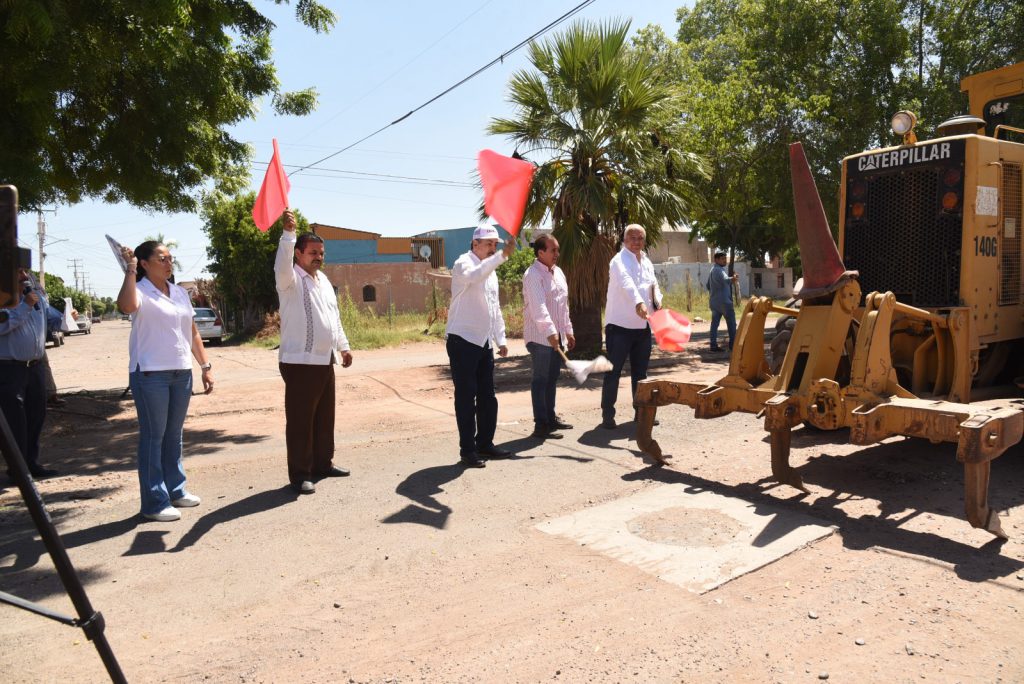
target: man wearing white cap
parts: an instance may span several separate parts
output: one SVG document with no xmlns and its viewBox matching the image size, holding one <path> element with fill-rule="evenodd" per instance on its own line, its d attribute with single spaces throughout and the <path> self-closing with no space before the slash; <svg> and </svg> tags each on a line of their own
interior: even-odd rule
<svg viewBox="0 0 1024 684">
<path fill-rule="evenodd" d="M 446 331 L 446 344 L 455 391 L 455 408 L 458 431 L 461 463 L 467 467 L 485 467 L 483 456 L 494 458 L 509 457 L 511 453 L 495 446 L 493 440 L 496 429 L 498 405 L 494 390 L 493 373 L 494 369 L 493 346 L 497 346 L 499 356 L 507 356 L 505 328 L 498 297 L 498 283 L 495 271 L 511 254 L 515 247 L 515 241 L 510 239 L 501 252 L 497 252 L 499 236 L 495 226 L 481 223 L 474 231 L 470 250 L 455 261 L 452 271 L 452 294 Z"/>
</svg>

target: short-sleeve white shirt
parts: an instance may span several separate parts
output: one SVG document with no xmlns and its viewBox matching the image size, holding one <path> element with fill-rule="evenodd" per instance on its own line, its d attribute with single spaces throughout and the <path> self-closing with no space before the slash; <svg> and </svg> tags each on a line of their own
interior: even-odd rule
<svg viewBox="0 0 1024 684">
<path fill-rule="evenodd" d="M 132 328 L 129 340 L 129 372 L 191 369 L 193 309 L 188 292 L 176 284 L 168 283 L 169 295 L 165 295 L 154 286 L 147 277 L 137 282 L 139 308 L 132 316 Z"/>
</svg>

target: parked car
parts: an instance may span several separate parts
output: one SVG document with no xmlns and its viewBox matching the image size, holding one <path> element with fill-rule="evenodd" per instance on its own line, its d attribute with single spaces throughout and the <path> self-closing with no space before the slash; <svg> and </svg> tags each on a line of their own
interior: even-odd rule
<svg viewBox="0 0 1024 684">
<path fill-rule="evenodd" d="M 47 333 L 46 344 L 52 344 L 53 347 L 58 347 L 64 345 L 64 333 L 58 329 L 49 329 Z"/>
<path fill-rule="evenodd" d="M 215 310 L 211 308 L 200 307 L 194 309 L 194 321 L 202 339 L 209 342 L 217 344 L 221 342 L 223 334 L 223 329 L 222 320 Z"/>
<path fill-rule="evenodd" d="M 79 314 L 75 322 L 77 326 L 77 329 L 73 328 L 65 333 L 68 335 L 81 333 L 82 334 L 91 334 L 92 321 L 91 317 L 85 314 Z"/>
<path fill-rule="evenodd" d="M 62 313 L 50 304 L 47 320 L 47 328 L 44 346 L 52 344 L 53 347 L 58 347 L 64 344 L 64 335 L 61 329 L 62 319 Z"/>
</svg>

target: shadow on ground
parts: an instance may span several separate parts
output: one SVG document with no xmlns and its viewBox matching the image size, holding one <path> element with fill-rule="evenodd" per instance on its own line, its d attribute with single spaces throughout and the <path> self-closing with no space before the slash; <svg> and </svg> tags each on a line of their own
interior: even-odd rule
<svg viewBox="0 0 1024 684">
<path fill-rule="evenodd" d="M 65 395 L 66 405 L 49 409 L 41 443 L 41 460 L 45 465 L 58 469 L 62 475 L 87 475 L 115 471 L 134 470 L 138 435 L 138 424 L 131 396 L 124 397 L 120 391 L 111 390 L 102 392 L 87 392 Z M 263 434 L 235 434 L 219 429 L 192 429 L 186 421 L 184 436 L 185 459 L 216 453 L 235 445 L 250 444 L 266 440 L 270 436 Z"/>
<path fill-rule="evenodd" d="M 1024 561 L 1001 554 L 1003 540 L 993 539 L 979 548 L 932 533 L 906 529 L 902 525 L 918 515 L 936 513 L 962 519 L 965 527 L 970 526 L 963 517 L 963 491 L 962 468 L 955 460 L 955 446 L 909 449 L 902 441 L 865 448 L 849 455 L 833 456 L 826 453 L 813 457 L 797 469 L 805 483 L 827 491 L 810 502 L 807 494 L 770 480 L 769 454 L 766 449 L 764 461 L 766 477 L 754 482 L 732 486 L 673 469 L 648 466 L 622 477 L 628 481 L 651 480 L 741 498 L 755 505 L 768 504 L 811 515 L 838 526 L 845 547 L 858 550 L 878 547 L 934 559 L 952 565 L 958 576 L 969 581 L 984 581 L 1005 576 L 1024 568 Z M 993 468 L 992 504 L 1001 509 L 1020 501 L 1024 492 L 1024 464 L 1020 451 L 1002 456 L 1009 461 L 1000 470 L 998 460 Z M 841 505 L 853 499 L 878 501 L 880 509 L 876 515 L 850 515 Z M 816 442 L 822 438 L 819 433 L 807 440 Z"/>
</svg>

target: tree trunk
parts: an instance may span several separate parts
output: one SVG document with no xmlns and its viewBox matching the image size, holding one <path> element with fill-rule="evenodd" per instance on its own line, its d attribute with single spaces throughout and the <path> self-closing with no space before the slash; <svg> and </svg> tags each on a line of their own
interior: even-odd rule
<svg viewBox="0 0 1024 684">
<path fill-rule="evenodd" d="M 579 258 L 571 265 L 564 266 L 569 288 L 570 313 L 576 339 L 576 348 L 573 357 L 591 359 L 602 351 L 602 333 L 601 316 L 606 298 L 608 283 L 608 265 L 615 252 L 613 240 L 603 235 L 597 235 L 592 241 L 585 256 Z"/>
<path fill-rule="evenodd" d="M 591 359 L 602 353 L 603 332 L 601 323 L 602 305 L 595 303 L 590 305 L 577 305 L 571 308 L 571 317 L 576 340 L 576 347 L 570 356 L 574 358 Z"/>
</svg>

